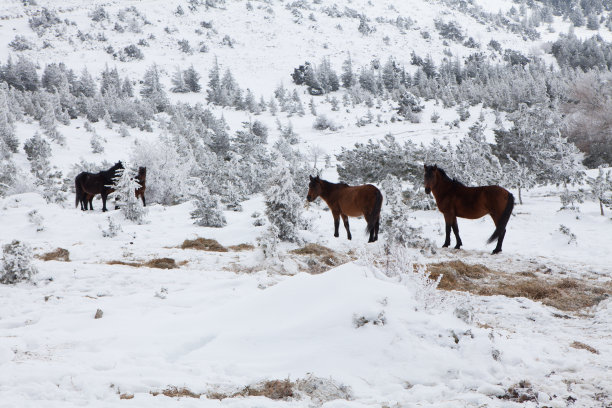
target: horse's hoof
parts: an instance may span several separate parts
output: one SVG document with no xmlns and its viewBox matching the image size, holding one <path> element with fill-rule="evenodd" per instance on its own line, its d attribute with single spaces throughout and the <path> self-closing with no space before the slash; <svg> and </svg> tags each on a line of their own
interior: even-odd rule
<svg viewBox="0 0 612 408">
<path fill-rule="evenodd" d="M 348 240 L 352 240 L 352 237 L 350 236 L 347 237 Z"/>
<path fill-rule="evenodd" d="M 458 245 L 453 248 L 457 250 L 458 250 L 462 247 L 459 245 Z"/>
<path fill-rule="evenodd" d="M 497 254 L 503 251 L 500 249 L 494 249 L 492 252 L 493 255 Z"/>
<path fill-rule="evenodd" d="M 444 243 L 442 247 L 445 248 L 449 247 L 450 244 L 445 243 L 445 245 Z"/>
<path fill-rule="evenodd" d="M 338 238 L 339 236 L 339 234 L 334 234 L 334 237 Z"/>
</svg>

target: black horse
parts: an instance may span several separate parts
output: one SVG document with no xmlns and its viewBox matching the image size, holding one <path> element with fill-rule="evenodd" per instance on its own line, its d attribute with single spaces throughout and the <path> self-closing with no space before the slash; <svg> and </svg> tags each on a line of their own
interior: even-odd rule
<svg viewBox="0 0 612 408">
<path fill-rule="evenodd" d="M 115 190 L 111 187 L 115 181 L 113 180 L 117 175 L 117 170 L 124 168 L 120 160 L 114 166 L 107 170 L 96 173 L 83 172 L 76 176 L 75 181 L 75 190 L 76 194 L 75 201 L 75 206 L 81 205 L 81 210 L 86 211 L 87 209 L 87 205 L 89 202 L 89 209 L 93 210 L 92 202 L 93 198 L 96 194 L 101 194 L 103 205 L 103 212 L 107 211 L 106 204 L 107 196 Z"/>
</svg>

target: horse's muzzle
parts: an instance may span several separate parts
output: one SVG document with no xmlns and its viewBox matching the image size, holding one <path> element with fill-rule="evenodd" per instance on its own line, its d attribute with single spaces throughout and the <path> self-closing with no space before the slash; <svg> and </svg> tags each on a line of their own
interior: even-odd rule
<svg viewBox="0 0 612 408">
<path fill-rule="evenodd" d="M 313 199 L 310 195 L 306 195 L 308 196 L 306 197 L 308 202 L 312 202 L 313 200 Z"/>
<path fill-rule="evenodd" d="M 431 189 L 429 187 L 425 187 L 425 192 L 426 194 L 430 194 L 431 193 Z"/>
</svg>

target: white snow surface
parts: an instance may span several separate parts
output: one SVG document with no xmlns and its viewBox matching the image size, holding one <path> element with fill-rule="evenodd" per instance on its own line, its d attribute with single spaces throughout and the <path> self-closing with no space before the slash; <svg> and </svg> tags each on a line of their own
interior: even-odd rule
<svg viewBox="0 0 612 408">
<path fill-rule="evenodd" d="M 322 406 L 329 407 L 608 407 L 612 402 L 612 299 L 580 313 L 566 313 L 524 298 L 432 292 L 412 273 L 389 277 L 368 260 L 380 257 L 385 233 L 377 244 L 366 244 L 364 220 L 351 220 L 354 239 L 332 238 L 332 216 L 319 201 L 305 210 L 313 222 L 313 230 L 301 232 L 304 240 L 324 245 L 342 253 L 355 252 L 359 259 L 315 276 L 299 272 L 296 263 L 287 256 L 284 275 L 267 269 L 260 249 L 222 253 L 179 249 L 183 240 L 199 237 L 214 238 L 224 245 L 255 244 L 266 227 L 253 227 L 252 212 L 263 213 L 263 197 L 256 195 L 243 204 L 243 212 L 224 212 L 229 225 L 220 229 L 196 227 L 190 218 L 191 202 L 169 207 L 149 205 L 148 224 L 135 225 L 123 220 L 119 211 L 100 212 L 101 202 L 94 201 L 95 211 L 85 213 L 73 208 L 71 195 L 66 206 L 48 204 L 38 194 L 26 193 L 0 199 L 0 246 L 17 239 L 30 243 L 38 255 L 59 247 L 69 250 L 71 262 L 33 260 L 39 271 L 33 281 L 0 286 L 0 407 L 156 406 L 293 407 Z M 13 54 L 7 45 L 18 33 L 37 43 L 37 48 L 23 53 L 41 64 L 63 61 L 78 73 L 85 65 L 95 77 L 108 64 L 136 81 L 153 61 L 161 67 L 166 84 L 179 61 L 183 69 L 193 63 L 204 79 L 215 57 L 223 67 L 230 67 L 239 84 L 267 98 L 281 79 L 287 86 L 293 69 L 307 60 L 317 63 L 327 55 L 337 71 L 350 51 L 356 67 L 392 55 L 408 65 L 411 50 L 439 61 L 445 49 L 433 28 L 433 18 L 454 18 L 484 46 L 494 37 L 505 47 L 534 52 L 557 37 L 541 26 L 542 40 L 530 43 L 511 33 L 494 32 L 436 1 L 337 1 L 340 10 L 347 6 L 367 12 L 369 17 L 405 15 L 416 20 L 416 28 L 400 34 L 396 27 L 380 24 L 370 38 L 358 36 L 355 19 L 332 19 L 316 11 L 316 24 L 304 10 L 303 24 L 295 24 L 282 2 L 273 2 L 269 14 L 266 2 L 252 2 L 255 10 L 246 13 L 245 1 L 227 1 L 224 9 L 211 9 L 179 19 L 172 14 L 181 1 L 100 1 L 112 13 L 135 4 L 153 24 L 143 26 L 143 34 L 116 34 L 107 26 L 108 43 L 72 43 L 64 37 L 51 38 L 54 48 L 46 48 L 26 24 L 30 11 L 16 0 L 0 4 L 0 61 Z M 599 206 L 590 200 L 580 205 L 581 213 L 561 211 L 557 189 L 550 187 L 524 192 L 524 204 L 515 206 L 501 254 L 493 257 L 484 242 L 494 229 L 490 219 L 459 220 L 463 250 L 441 249 L 432 256 L 409 251 L 405 271 L 412 271 L 411 264 L 459 260 L 509 272 L 550 268 L 553 275 L 604 283 L 612 280 L 611 215 L 599 216 Z M 437 124 L 386 123 L 357 128 L 354 120 L 368 111 L 362 107 L 334 112 L 321 103 L 316 108 L 344 127 L 336 132 L 312 131 L 313 116 L 289 118 L 301 140 L 301 151 L 317 145 L 333 157 L 341 148 L 393 133 L 399 141 L 427 142 L 435 137 L 455 144 L 479 115 L 481 107 L 471 107 L 471 118 L 453 130 L 443 124 L 457 114 L 427 101 L 422 118 L 436 111 L 442 116 Z M 351 387 L 351 400 L 314 401 L 305 395 L 281 402 L 261 397 L 214 399 L 173 398 L 152 394 L 173 386 L 204 394 L 216 390 L 232 392 L 264 380 L 302 379 L 312 375 Z M 105 139 L 105 154 L 92 154 L 82 118 L 57 128 L 69 141 L 64 148 L 53 144 L 52 164 L 66 173 L 77 161 L 127 160 L 135 140 L 156 140 L 159 134 L 130 129 L 131 137 L 123 138 L 97 122 L 95 131 Z M 57 9 L 61 17 L 77 22 L 72 29 L 95 33 L 101 29 L 88 16 L 96 4 L 79 0 L 38 0 L 39 5 Z M 150 47 L 143 47 L 145 61 L 121 63 L 102 51 L 109 43 L 118 49 L 155 33 Z M 213 21 L 217 33 L 204 40 L 212 50 L 188 56 L 179 52 L 175 42 L 185 37 L 196 46 L 199 36 L 193 33 L 202 20 Z M 414 221 L 438 245 L 443 242 L 444 218 L 436 211 L 416 211 Z M 520 381 L 529 381 L 538 399 L 521 403 L 498 398 Z M 112 261 L 140 262 L 169 256 L 182 266 L 170 270 L 107 264 Z M 223 114 L 233 132 L 250 117 L 247 113 L 210 107 L 218 115 Z M 38 128 L 37 124 L 17 122 L 16 133 L 22 145 Z M 124 228 L 116 238 L 103 238 L 101 230 L 107 227 L 110 216 Z M 44 231 L 38 232 L 26 215 L 36 209 L 44 218 Z M 507 10 L 513 3 L 509 1 L 481 2 L 487 11 Z M 204 102 L 204 93 L 193 95 L 168 95 L 186 102 Z M 577 236 L 574 244 L 558 231 L 561 223 Z M 218 45 L 226 33 L 237 41 L 233 49 Z M 576 340 L 597 349 L 598 354 L 569 346 Z M 22 170 L 29 171 L 23 150 L 14 159 Z M 257 118 L 275 130 L 275 117 L 264 114 Z M 473 51 L 458 45 L 452 51 L 461 57 Z M 567 32 L 568 22 L 554 23 L 556 32 Z M 386 114 L 393 108 L 384 103 L 372 111 Z M 331 167 L 322 176 L 335 181 L 338 175 Z M 488 125 L 493 123 L 492 111 L 483 110 Z M 576 29 L 577 36 L 588 37 L 594 32 Z M 435 35 L 429 42 L 420 33 L 425 30 Z M 361 317 L 371 322 L 359 327 L 354 322 Z M 297 245 L 282 244 L 284 255 Z M 97 309 L 104 311 L 101 319 L 93 319 Z M 462 310 L 472 318 L 459 319 Z M 120 395 L 133 395 L 132 399 L 120 400 Z M 372 324 L 383 316 L 385 324 Z"/>
</svg>

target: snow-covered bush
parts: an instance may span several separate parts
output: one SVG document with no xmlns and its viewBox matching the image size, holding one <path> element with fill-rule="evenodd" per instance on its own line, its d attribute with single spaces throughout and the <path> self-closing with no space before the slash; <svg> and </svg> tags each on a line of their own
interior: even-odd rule
<svg viewBox="0 0 612 408">
<path fill-rule="evenodd" d="M 194 209 L 191 213 L 191 218 L 195 220 L 193 224 L 206 227 L 217 227 L 217 228 L 225 226 L 227 223 L 226 219 L 222 211 L 218 198 L 210 193 L 209 189 L 200 182 L 199 185 L 192 195 L 194 202 Z"/>
<path fill-rule="evenodd" d="M 285 160 L 281 160 L 275 169 L 269 181 L 269 186 L 265 194 L 266 214 L 271 224 L 275 226 L 278 231 L 278 238 L 283 241 L 294 242 L 299 241 L 298 229 L 302 222 L 303 198 L 299 197 L 295 191 L 294 180 L 288 165 Z"/>
<path fill-rule="evenodd" d="M 322 115 L 317 116 L 314 123 L 313 124 L 313 128 L 317 130 L 324 130 L 328 129 L 332 131 L 336 131 L 339 127 L 332 120 L 327 118 L 325 115 L 321 114 Z"/>
<path fill-rule="evenodd" d="M 30 50 L 34 48 L 34 44 L 30 41 L 24 36 L 20 35 L 16 35 L 14 39 L 9 43 L 9 47 L 10 47 L 15 51 L 19 51 Z"/>
<path fill-rule="evenodd" d="M 103 229 L 100 225 L 101 232 L 103 237 L 111 238 L 115 237 L 119 234 L 118 233 L 122 231 L 122 229 L 121 225 L 117 223 L 109 216 L 108 218 L 107 216 L 108 225 L 107 229 Z"/>
<path fill-rule="evenodd" d="M 597 177 L 593 178 L 588 178 L 587 182 L 590 187 L 590 194 L 593 198 L 599 202 L 601 215 L 604 215 L 603 203 L 612 203 L 612 171 L 610 170 L 604 173 L 603 168 L 599 166 Z"/>
<path fill-rule="evenodd" d="M 28 218 L 29 222 L 35 226 L 37 232 L 42 232 L 45 228 L 43 223 L 44 221 L 44 217 L 35 209 L 28 212 Z"/>
<path fill-rule="evenodd" d="M 384 194 L 385 202 L 381 216 L 381 228 L 385 238 L 385 247 L 388 248 L 399 246 L 410 247 L 419 249 L 423 253 L 428 252 L 435 253 L 435 246 L 433 242 L 427 238 L 423 237 L 422 229 L 411 225 L 410 209 L 406 203 L 403 194 L 400 180 L 396 177 L 392 175 L 388 175 L 381 183 L 381 188 Z"/>
<path fill-rule="evenodd" d="M 0 273 L 0 283 L 5 284 L 10 284 L 25 280 L 30 280 L 32 276 L 38 272 L 32 263 L 33 256 L 31 247 L 27 244 L 14 239 L 12 242 L 3 246 L 3 255 Z"/>
<path fill-rule="evenodd" d="M 138 173 L 132 169 L 128 163 L 124 163 L 124 168 L 116 171 L 117 175 L 114 179 L 115 190 L 111 195 L 116 199 L 125 218 L 138 224 L 142 224 L 146 222 L 145 218 L 147 214 L 146 208 L 142 206 L 142 202 L 135 196 L 135 191 L 141 187 L 136 178 Z"/>
</svg>

